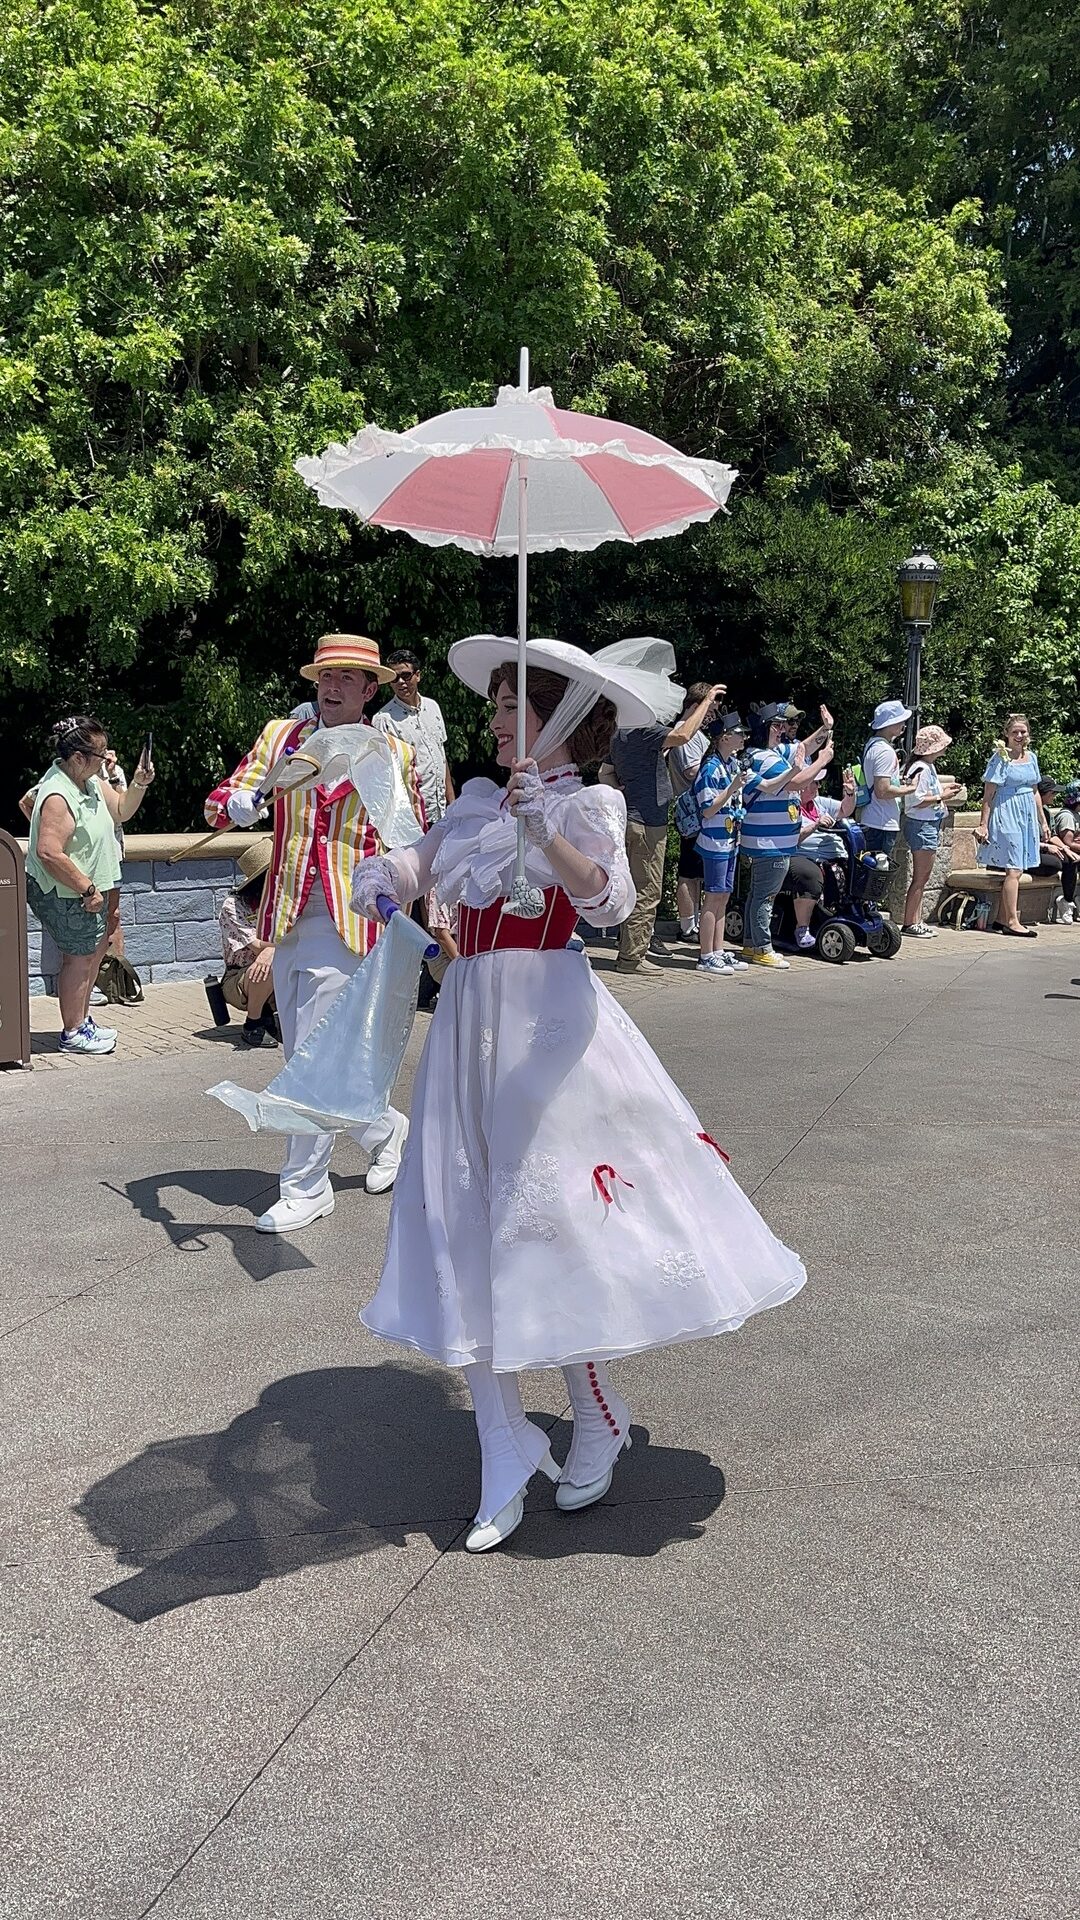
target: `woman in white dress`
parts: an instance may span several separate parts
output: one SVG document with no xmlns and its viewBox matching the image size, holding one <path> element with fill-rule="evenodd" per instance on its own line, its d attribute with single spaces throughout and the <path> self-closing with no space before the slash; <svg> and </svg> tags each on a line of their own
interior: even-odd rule
<svg viewBox="0 0 1080 1920">
<path fill-rule="evenodd" d="M 380 893 L 406 904 L 434 885 L 443 901 L 459 908 L 459 955 L 446 974 L 415 1084 L 409 1142 L 395 1186 L 386 1260 L 377 1292 L 360 1317 L 371 1331 L 464 1370 L 476 1412 L 482 1459 L 481 1503 L 466 1547 L 482 1552 L 508 1538 L 522 1519 L 524 1488 L 538 1470 L 557 1482 L 558 1508 L 575 1511 L 603 1497 L 629 1435 L 630 1410 L 611 1383 L 607 1364 L 621 1356 L 736 1329 L 752 1314 L 791 1298 L 805 1282 L 804 1266 L 770 1231 L 732 1177 L 721 1153 L 629 1017 L 594 974 L 579 941 L 570 945 L 578 916 L 597 928 L 619 925 L 633 907 L 622 795 L 605 786 L 584 787 L 577 766 L 602 758 L 614 727 L 655 724 L 644 675 L 609 666 L 560 641 L 529 642 L 525 760 L 515 762 L 516 642 L 480 635 L 453 645 L 449 664 L 466 685 L 491 697 L 498 765 L 512 769 L 508 786 L 473 779 L 421 844 L 359 865 L 353 905 L 374 918 Z M 542 1431 L 524 1415 L 518 1372 L 555 1366 L 563 1368 L 574 1416 L 573 1443 L 560 1473 Z M 526 824 L 526 878 L 546 896 L 543 917 L 525 920 L 503 911 L 513 882 L 517 818 Z"/>
</svg>

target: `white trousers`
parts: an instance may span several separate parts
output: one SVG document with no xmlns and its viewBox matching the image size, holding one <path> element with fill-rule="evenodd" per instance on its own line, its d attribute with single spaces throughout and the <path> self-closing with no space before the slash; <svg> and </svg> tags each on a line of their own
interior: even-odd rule
<svg viewBox="0 0 1080 1920">
<path fill-rule="evenodd" d="M 306 907 L 295 928 L 278 943 L 274 957 L 274 987 L 285 1060 L 289 1059 L 327 1012 L 330 1003 L 360 965 L 362 956 L 352 953 L 338 932 L 317 879 Z M 288 1135 L 286 1157 L 280 1180 L 281 1198 L 306 1199 L 320 1194 L 327 1185 L 334 1133 Z M 352 1136 L 368 1153 L 376 1153 L 389 1139 L 401 1116 L 392 1107 L 378 1119 L 352 1131 Z"/>
</svg>

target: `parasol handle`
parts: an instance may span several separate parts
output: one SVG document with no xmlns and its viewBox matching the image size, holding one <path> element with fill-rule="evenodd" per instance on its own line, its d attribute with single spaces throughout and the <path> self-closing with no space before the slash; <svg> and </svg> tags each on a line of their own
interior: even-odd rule
<svg viewBox="0 0 1080 1920">
<path fill-rule="evenodd" d="M 222 831 L 237 831 L 233 822 L 226 826 L 214 829 L 186 847 L 167 857 L 165 864 L 171 866 L 194 855 L 217 840 Z M 268 796 L 257 791 L 252 798 L 264 803 L 269 798 L 271 805 L 277 797 L 273 795 Z"/>
<path fill-rule="evenodd" d="M 191 845 L 168 857 L 165 864 L 172 865 L 191 856 L 212 843 L 225 828 L 217 828 L 202 837 Z M 280 766 L 298 750 L 294 747 L 286 746 L 280 758 L 269 770 L 266 776 L 268 782 L 272 782 Z M 253 794 L 252 798 L 262 806 L 275 804 L 278 797 L 277 793 L 268 793 L 260 789 Z"/>
<path fill-rule="evenodd" d="M 516 757 L 520 762 L 525 756 L 525 705 L 527 686 L 527 463 L 525 455 L 517 454 L 516 459 L 518 497 L 517 608 L 518 632 Z M 526 841 L 524 821 L 517 821 L 517 842 L 514 875 L 511 892 L 502 911 L 521 918 L 538 918 L 544 911 L 544 895 L 527 881 L 525 870 Z M 521 348 L 519 367 L 519 390 L 523 398 L 527 397 L 529 377 L 529 354 L 527 348 Z"/>
<path fill-rule="evenodd" d="M 402 911 L 400 904 L 387 895 L 381 894 L 376 896 L 376 906 L 384 921 L 388 924 L 394 914 Z M 424 959 L 430 959 L 438 958 L 442 950 L 437 943 L 433 942 L 424 948 Z"/>
</svg>

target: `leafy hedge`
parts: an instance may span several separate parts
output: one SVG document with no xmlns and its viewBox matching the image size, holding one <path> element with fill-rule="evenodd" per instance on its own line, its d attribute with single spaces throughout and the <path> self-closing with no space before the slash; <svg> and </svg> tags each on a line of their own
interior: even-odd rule
<svg viewBox="0 0 1080 1920">
<path fill-rule="evenodd" d="M 459 762 L 479 753 L 477 706 L 441 668 L 451 638 L 513 619 L 511 568 L 366 532 L 318 506 L 291 463 L 372 419 L 395 428 L 446 406 L 488 399 L 528 343 L 535 374 L 566 402 L 623 417 L 741 469 L 730 517 L 679 540 L 534 566 L 537 625 L 592 644 L 628 631 L 662 631 L 681 649 L 687 675 L 716 669 L 742 700 L 786 690 L 834 705 L 854 746 L 869 708 L 903 671 L 892 571 L 913 539 L 929 542 L 948 568 L 926 670 L 927 708 L 958 736 L 957 766 L 972 772 L 1008 703 L 1025 705 L 1054 765 L 1075 753 L 1080 520 L 1048 458 L 1033 468 L 1031 409 L 1014 432 L 1001 258 L 982 230 L 975 148 L 990 123 L 958 48 L 987 53 L 961 8 L 927 22 L 905 0 L 664 0 L 265 0 L 257 8 L 230 0 L 9 0 L 0 55 L 0 730 L 9 803 L 42 762 L 46 725 L 61 709 L 97 708 L 129 759 L 149 722 L 158 742 L 157 819 L 178 826 L 265 716 L 301 696 L 294 676 L 323 628 L 355 628 L 427 647 L 428 689 L 444 699 Z"/>
</svg>

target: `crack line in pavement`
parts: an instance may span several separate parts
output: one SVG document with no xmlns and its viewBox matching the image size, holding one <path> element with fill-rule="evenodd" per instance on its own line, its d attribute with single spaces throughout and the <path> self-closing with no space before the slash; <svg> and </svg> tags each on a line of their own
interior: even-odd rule
<svg viewBox="0 0 1080 1920">
<path fill-rule="evenodd" d="M 769 1171 L 747 1190 L 748 1197 L 753 1198 L 809 1137 L 821 1120 L 834 1109 L 846 1094 L 895 1043 L 932 1005 L 941 993 L 949 990 L 986 956 L 980 953 L 967 963 L 940 989 L 917 1008 L 906 1021 L 885 1040 L 846 1085 L 815 1116 L 807 1128 Z"/>
<path fill-rule="evenodd" d="M 97 1281 L 73 1293 L 60 1297 L 51 1304 L 9 1327 L 0 1330 L 0 1337 L 5 1339 L 55 1312 L 83 1299 L 102 1288 L 125 1280 L 140 1267 L 150 1263 L 162 1249 L 159 1242 L 154 1242 L 142 1253 L 133 1253 L 126 1266 L 112 1268 Z M 267 1184 L 250 1197 L 250 1204 L 259 1201 L 279 1185 L 277 1178 L 268 1175 Z M 153 1290 L 144 1287 L 140 1297 Z M 205 1231 L 200 1228 L 193 1228 L 193 1232 Z"/>
<path fill-rule="evenodd" d="M 312 1699 L 300 1715 L 237 1793 L 225 1810 L 207 1831 L 139 1915 L 138 1920 L 146 1920 L 195 1859 L 221 1829 L 239 1805 L 323 1701 L 451 1549 L 464 1531 L 463 1525 L 444 1549 L 436 1549 L 431 1561 L 381 1619 L 377 1621 L 368 1635 Z"/>
</svg>

